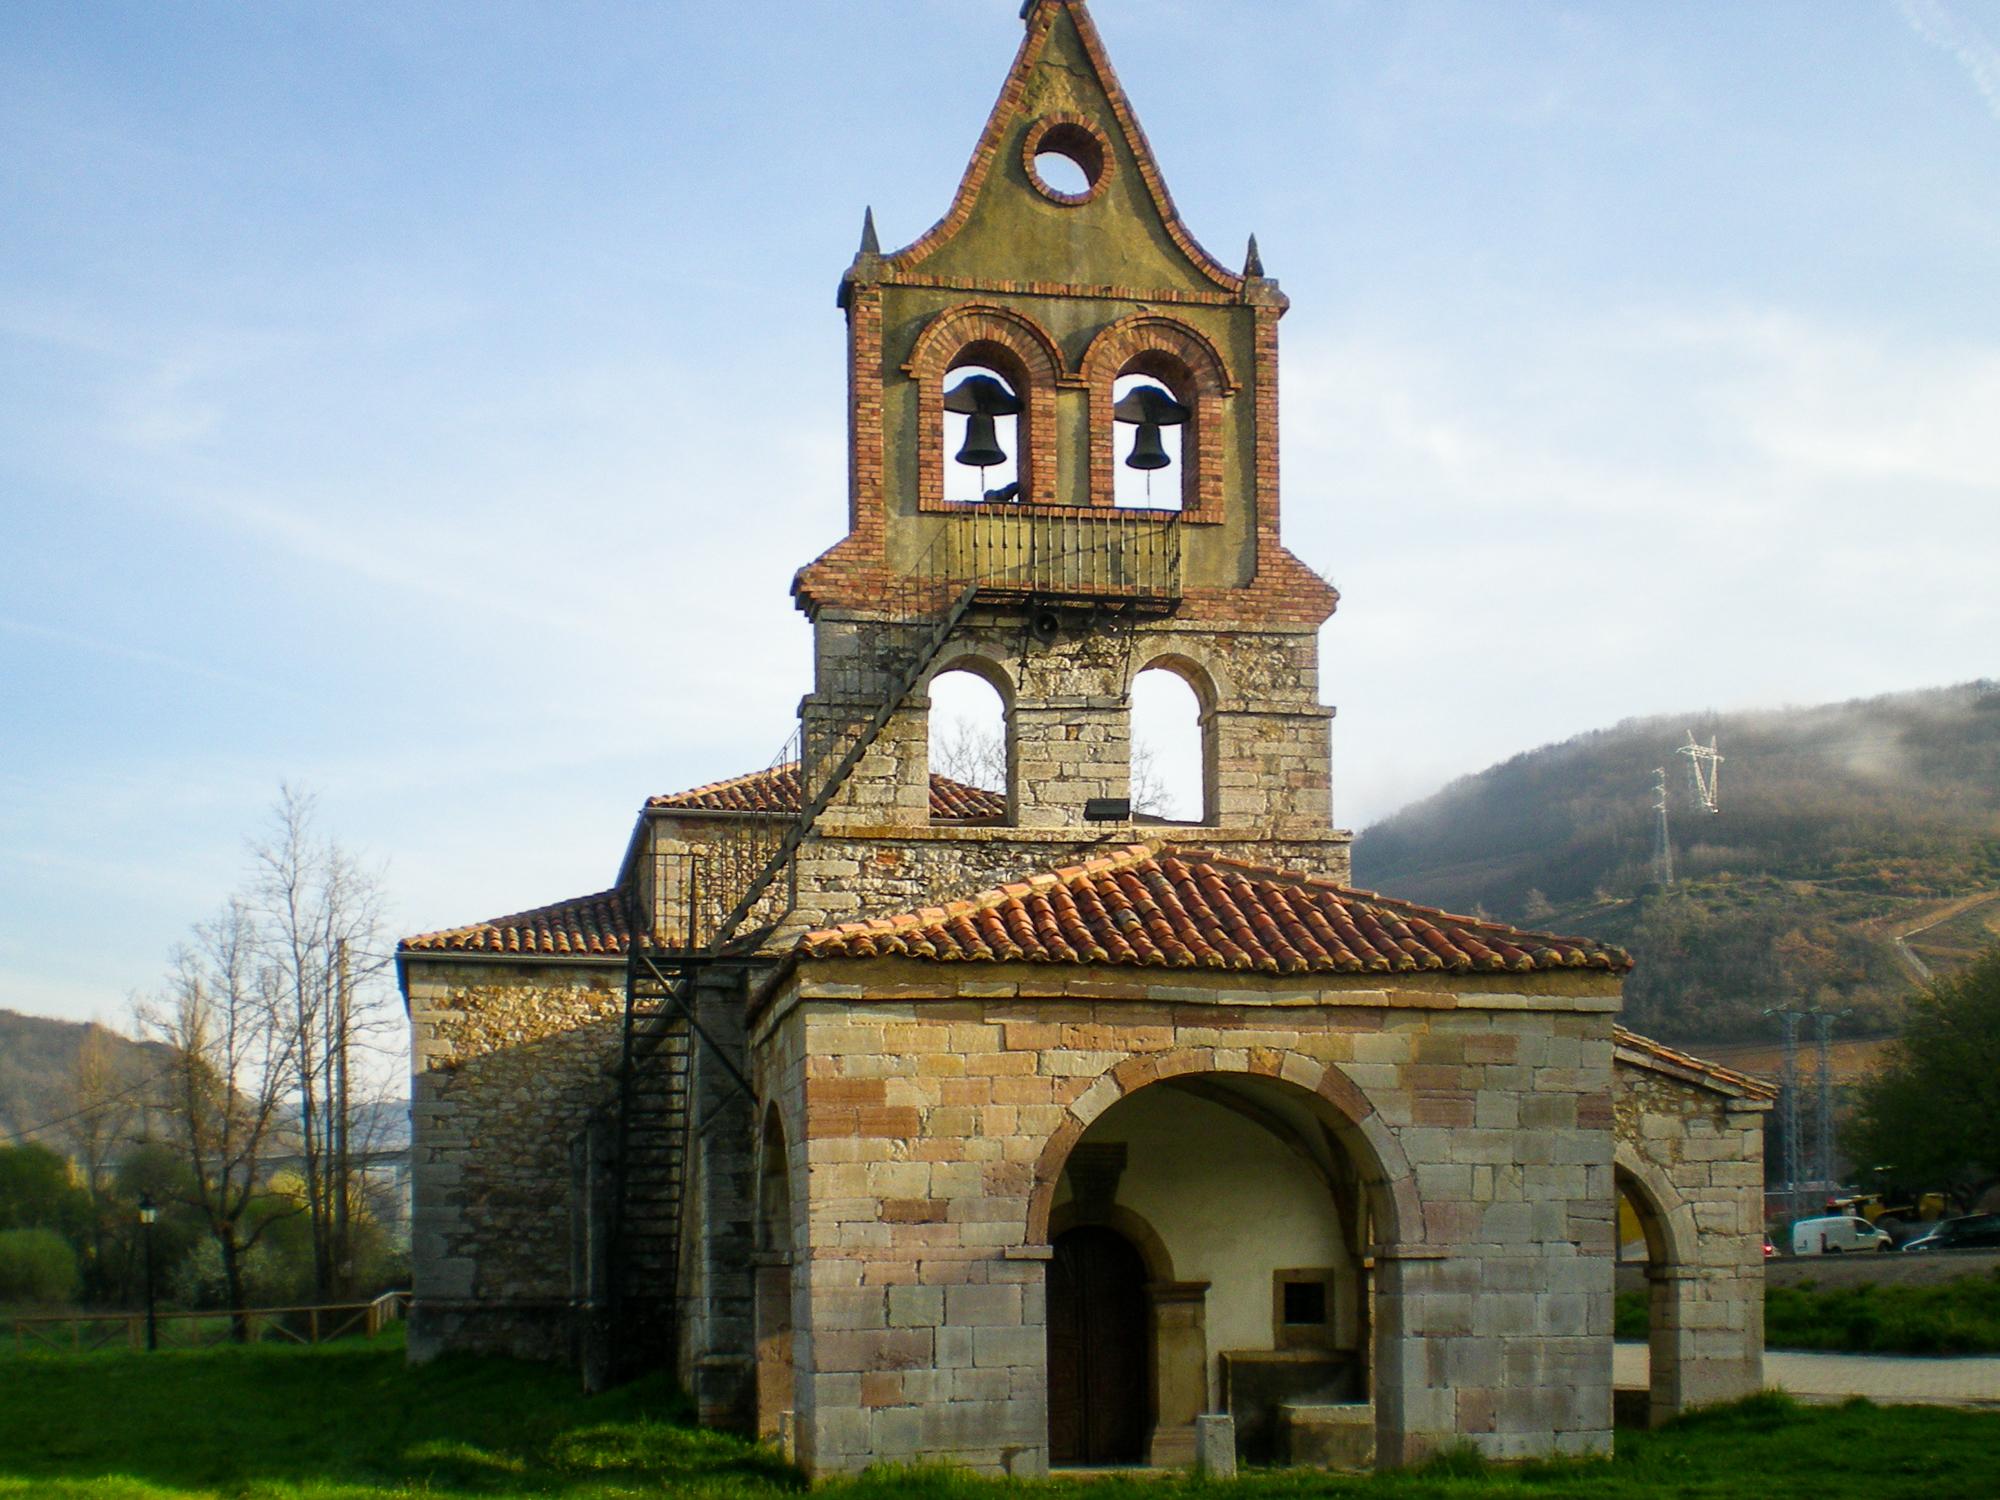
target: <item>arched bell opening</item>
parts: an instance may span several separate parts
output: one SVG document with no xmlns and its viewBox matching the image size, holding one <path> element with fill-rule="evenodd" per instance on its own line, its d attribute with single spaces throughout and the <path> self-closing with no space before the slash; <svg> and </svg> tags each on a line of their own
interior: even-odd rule
<svg viewBox="0 0 2000 1500">
<path fill-rule="evenodd" d="M 1215 821 L 1216 758 L 1211 687 L 1201 669 L 1178 658 L 1162 658 L 1136 674 L 1131 687 L 1131 798 L 1134 815 L 1142 820 L 1207 826 Z"/>
<path fill-rule="evenodd" d="M 944 375 L 942 406 L 943 499 L 952 503 L 1017 501 L 1022 497 L 1024 472 L 1022 435 L 1026 428 L 1026 380 L 1008 350 L 976 344 L 963 352 Z"/>
<path fill-rule="evenodd" d="M 993 666 L 974 657 L 947 663 L 930 681 L 927 735 L 929 774 L 957 784 L 956 788 L 931 784 L 931 814 L 933 821 L 955 824 L 1008 821 L 1013 805 L 1014 749 L 1008 685 Z M 960 787 L 991 795 L 986 798 L 964 796 Z"/>
<path fill-rule="evenodd" d="M 1114 502 L 1119 508 L 1183 509 L 1187 486 L 1187 437 L 1194 413 L 1184 374 L 1177 378 L 1166 373 L 1172 361 L 1142 358 L 1133 362 L 1113 383 L 1114 447 Z"/>
<path fill-rule="evenodd" d="M 1159 313 L 1144 312 L 1120 320 L 1097 334 L 1079 366 L 1080 379 L 1089 391 L 1090 494 L 1093 505 L 1180 511 L 1187 520 L 1212 523 L 1223 519 L 1223 412 L 1237 388 L 1214 344 L 1192 327 Z"/>
<path fill-rule="evenodd" d="M 1250 1461 L 1286 1462 L 1298 1422 L 1313 1423 L 1316 1454 L 1330 1425 L 1349 1435 L 1359 1464 L 1372 1455 L 1371 1318 L 1366 1255 L 1379 1226 L 1370 1187 L 1380 1170 L 1357 1160 L 1327 1101 L 1280 1078 L 1202 1071 L 1136 1088 L 1091 1122 L 1064 1158 L 1049 1209 L 1048 1386 L 1051 1462 L 1058 1465 L 1190 1462 L 1198 1414 L 1226 1410 L 1235 1415 L 1240 1449 Z"/>
<path fill-rule="evenodd" d="M 754 1284 L 756 1432 L 759 1438 L 789 1444 L 794 1401 L 793 1237 L 790 1162 L 783 1122 L 775 1105 L 767 1109 L 758 1147 Z"/>
</svg>

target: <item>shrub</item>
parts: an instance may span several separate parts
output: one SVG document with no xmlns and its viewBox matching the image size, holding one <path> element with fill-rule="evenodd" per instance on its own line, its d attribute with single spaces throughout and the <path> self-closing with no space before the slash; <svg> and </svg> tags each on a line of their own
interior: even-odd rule
<svg viewBox="0 0 2000 1500">
<path fill-rule="evenodd" d="M 64 1237 L 48 1229 L 16 1229 L 0 1231 L 0 1303 L 52 1304 L 68 1302 L 76 1296 L 80 1284 L 76 1255 Z"/>
</svg>

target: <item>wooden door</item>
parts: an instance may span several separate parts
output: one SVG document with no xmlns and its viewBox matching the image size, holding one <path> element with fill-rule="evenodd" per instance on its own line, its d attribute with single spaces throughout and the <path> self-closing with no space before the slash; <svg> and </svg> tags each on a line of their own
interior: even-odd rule
<svg viewBox="0 0 2000 1500">
<path fill-rule="evenodd" d="M 1143 1462 L 1150 1419 L 1150 1387 L 1147 1276 L 1143 1261 L 1131 1243 L 1111 1229 L 1084 1225 L 1056 1237 L 1047 1281 L 1049 1420 L 1053 1464 L 1123 1464 Z"/>
</svg>

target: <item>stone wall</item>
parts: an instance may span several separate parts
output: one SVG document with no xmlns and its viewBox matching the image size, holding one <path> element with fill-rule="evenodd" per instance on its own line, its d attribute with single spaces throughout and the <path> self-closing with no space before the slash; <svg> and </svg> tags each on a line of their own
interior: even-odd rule
<svg viewBox="0 0 2000 1500">
<path fill-rule="evenodd" d="M 1617 1174 L 1620 1189 L 1632 1199 L 1647 1233 L 1650 1289 L 1651 1418 L 1657 1425 L 1694 1406 L 1737 1399 L 1762 1389 L 1764 1264 L 1762 1259 L 1763 1119 L 1769 1100 L 1728 1091 L 1651 1066 L 1641 1054 L 1620 1048 L 1616 1071 Z"/>
<path fill-rule="evenodd" d="M 1043 1283 L 1049 1213 L 1067 1152 L 1093 1120 L 1127 1094 L 1171 1075 L 1250 1075 L 1310 1100 L 1359 1165 L 1374 1213 L 1376 1447 L 1383 1463 L 1403 1463 L 1461 1439 L 1496 1457 L 1609 1451 L 1613 1227 L 1611 1101 L 1615 979 L 1574 974 L 1486 977 L 1460 988 L 1448 980 L 1285 982 L 1251 976 L 936 966 L 878 960 L 802 965 L 757 1020 L 752 1046 L 759 1092 L 803 1131 L 803 1162 L 794 1148 L 793 1385 L 799 1458 L 818 1473 L 896 1461 L 948 1460 L 988 1471 L 1040 1472 L 1048 1461 Z"/>
<path fill-rule="evenodd" d="M 1187 680 L 1200 706 L 1205 747 L 1204 822 L 1216 829 L 1286 839 L 1325 839 L 1332 833 L 1329 709 L 1317 702 L 1317 635 L 1311 631 L 1252 629 L 1170 619 L 1123 625 L 1077 619 L 1053 640 L 1035 640 L 1019 610 L 971 614 L 935 656 L 928 671 L 970 670 L 992 683 L 1008 712 L 1011 825 L 1101 833 L 1083 822 L 1088 799 L 1129 795 L 1130 689 L 1138 673 L 1158 666 Z M 815 619 L 816 687 L 802 707 L 808 765 L 829 765 L 855 724 L 877 711 L 900 665 L 914 659 L 926 632 L 920 627 L 825 610 Z M 928 826 L 928 700 L 919 689 L 884 727 L 821 822 L 822 831 Z"/>
<path fill-rule="evenodd" d="M 412 1032 L 414 1302 L 410 1334 L 411 1357 L 426 1359 L 449 1348 L 546 1359 L 567 1357 L 570 1349 L 571 1251 L 570 1201 L 571 1148 L 589 1113 L 608 1097 L 622 1005 L 622 961 L 490 962 L 409 955 L 404 959 Z"/>
</svg>

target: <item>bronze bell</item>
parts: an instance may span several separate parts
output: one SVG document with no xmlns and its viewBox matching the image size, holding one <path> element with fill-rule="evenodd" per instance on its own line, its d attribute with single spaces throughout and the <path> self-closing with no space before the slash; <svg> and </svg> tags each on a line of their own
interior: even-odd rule
<svg viewBox="0 0 2000 1500">
<path fill-rule="evenodd" d="M 1173 461 L 1164 448 L 1162 427 L 1184 425 L 1190 417 L 1190 411 L 1159 386 L 1137 386 L 1116 404 L 1113 414 L 1118 421 L 1138 426 L 1133 449 L 1126 460 L 1127 466 L 1140 471 L 1152 471 L 1168 467 Z"/>
<path fill-rule="evenodd" d="M 1008 455 L 999 445 L 996 428 L 996 417 L 1018 415 L 1023 409 L 1023 402 L 1000 381 L 990 376 L 974 374 L 967 377 L 944 396 L 944 409 L 967 417 L 965 441 L 955 457 L 959 464 L 983 470 L 1006 462 Z"/>
</svg>

